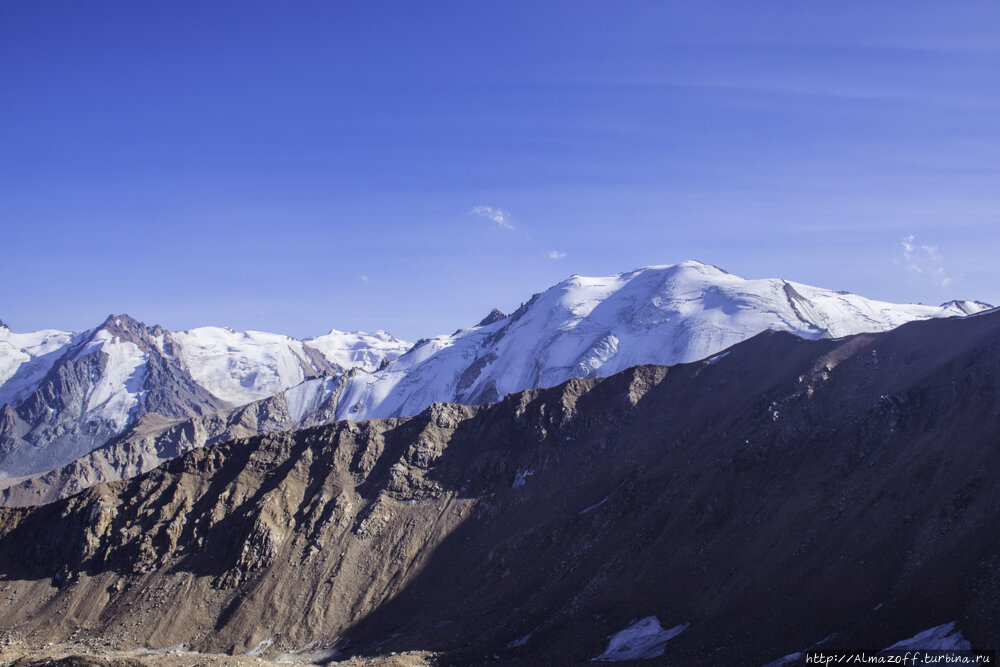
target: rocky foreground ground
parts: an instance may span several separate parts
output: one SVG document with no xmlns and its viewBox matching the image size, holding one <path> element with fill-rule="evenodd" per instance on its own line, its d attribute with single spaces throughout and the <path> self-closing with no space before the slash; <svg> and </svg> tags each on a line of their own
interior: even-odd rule
<svg viewBox="0 0 1000 667">
<path fill-rule="evenodd" d="M 0 648 L 0 664 L 15 667 L 249 667 L 280 664 L 290 664 L 299 667 L 309 667 L 313 665 L 326 665 L 349 667 L 428 667 L 440 664 L 434 654 L 426 652 L 407 652 L 374 657 L 358 657 L 340 661 L 315 662 L 295 656 L 280 657 L 273 660 L 267 660 L 254 656 L 233 656 L 221 654 L 202 654 L 180 649 L 150 649 L 114 650 L 98 644 L 66 643 L 53 644 L 39 648 L 25 646 L 22 642 L 12 641 Z"/>
</svg>

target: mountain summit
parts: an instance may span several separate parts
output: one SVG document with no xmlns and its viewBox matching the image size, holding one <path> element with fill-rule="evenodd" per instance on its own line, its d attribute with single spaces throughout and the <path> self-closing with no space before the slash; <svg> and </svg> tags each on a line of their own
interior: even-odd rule
<svg viewBox="0 0 1000 667">
<path fill-rule="evenodd" d="M 476 327 L 488 326 L 508 317 L 508 315 L 495 307 L 491 312 L 478 323 Z"/>
<path fill-rule="evenodd" d="M 939 307 L 881 302 L 850 294 L 778 279 L 748 280 L 701 262 L 689 261 L 674 265 L 654 266 L 610 276 L 597 277 L 573 276 L 529 300 L 512 315 L 475 328 L 423 341 L 382 371 L 350 380 L 337 412 L 338 419 L 363 419 L 414 415 L 433 402 L 476 404 L 497 401 L 508 393 L 535 387 L 553 386 L 573 377 L 604 377 L 638 364 L 672 364 L 705 358 L 765 330 L 784 331 L 809 339 L 835 338 L 858 333 L 884 331 L 913 320 L 966 315 L 991 308 L 979 302 L 953 301 Z"/>
</svg>

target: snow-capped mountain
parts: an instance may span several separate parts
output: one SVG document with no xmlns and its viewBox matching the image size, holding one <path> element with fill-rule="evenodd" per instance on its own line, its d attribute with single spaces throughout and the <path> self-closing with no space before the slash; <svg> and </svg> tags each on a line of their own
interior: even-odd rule
<svg viewBox="0 0 1000 667">
<path fill-rule="evenodd" d="M 410 345 L 383 332 L 346 334 L 338 331 L 305 342 L 283 335 L 208 327 L 173 333 L 156 326 L 149 327 L 125 315 L 112 315 L 97 328 L 77 333 L 48 330 L 20 335 L 0 326 L 0 476 L 13 477 L 41 472 L 66 464 L 120 435 L 126 428 L 145 415 L 154 414 L 169 420 L 185 419 L 227 410 L 283 392 L 313 379 L 339 377 L 352 368 L 371 370 L 403 353 Z"/>
<path fill-rule="evenodd" d="M 422 341 L 406 354 L 374 374 L 350 379 L 337 409 L 337 419 L 363 419 L 414 415 L 433 402 L 483 403 L 499 400 L 503 395 L 528 388 L 553 386 L 573 377 L 604 377 L 638 364 L 672 364 L 705 358 L 766 330 L 790 332 L 806 338 L 834 338 L 856 333 L 885 331 L 912 320 L 966 315 L 991 308 L 989 304 L 956 300 L 940 306 L 889 303 L 778 279 L 747 280 L 701 262 L 689 261 L 674 265 L 650 267 L 612 276 L 590 277 L 575 275 L 531 299 L 507 318 L 488 317 L 482 326 Z"/>
<path fill-rule="evenodd" d="M 30 505 L 43 504 L 72 494 L 99 483 L 133 477 L 198 447 L 279 431 L 296 430 L 331 422 L 344 384 L 353 375 L 365 372 L 360 368 L 354 368 L 339 376 L 314 378 L 269 397 L 238 407 L 176 420 L 167 420 L 156 414 L 149 414 L 135 420 L 119 435 L 68 464 L 52 470 L 25 478 L 0 480 L 0 505 Z"/>
<path fill-rule="evenodd" d="M 487 406 L 434 405 L 413 418 L 338 423 L 204 447 L 127 483 L 105 484 L 42 508 L 0 509 L 0 663 L 42 665 L 61 661 L 26 657 L 27 641 L 59 648 L 61 657 L 94 647 L 121 646 L 120 662 L 66 658 L 60 664 L 136 664 L 136 646 L 172 659 L 164 664 L 245 664 L 250 658 L 347 665 L 430 664 L 588 665 L 607 660 L 636 665 L 802 665 L 805 651 L 888 647 L 916 651 L 1000 645 L 1000 514 L 995 510 L 1000 491 L 996 379 L 1000 374 L 1000 311 L 967 317 L 912 322 L 888 332 L 809 342 L 787 333 L 764 333 L 703 361 L 671 367 L 638 366 L 606 378 L 572 380 L 552 388 L 524 391 Z M 282 414 L 287 403 L 272 397 L 230 424 L 236 430 Z M 318 378 L 301 391 L 321 400 L 327 392 Z"/>
<path fill-rule="evenodd" d="M 135 475 L 187 450 L 224 439 L 321 424 L 334 420 L 411 416 L 435 402 L 485 404 L 522 389 L 555 386 L 570 378 L 605 377 L 639 364 L 671 365 L 710 357 L 765 330 L 789 332 L 807 338 L 835 338 L 855 333 L 884 331 L 913 320 L 971 315 L 993 307 L 975 301 L 954 301 L 938 306 L 888 303 L 778 279 L 748 280 L 696 261 L 594 278 L 574 276 L 535 296 L 509 316 L 494 310 L 475 327 L 409 345 L 381 331 L 371 334 L 338 332 L 302 341 L 283 335 L 208 327 L 178 333 L 145 326 L 125 316 L 112 316 L 99 328 L 81 333 L 47 331 L 19 335 L 0 327 L 0 419 L 0 477 L 35 476 L 23 482 L 6 481 L 8 500 L 46 499 L 102 481 Z"/>
</svg>

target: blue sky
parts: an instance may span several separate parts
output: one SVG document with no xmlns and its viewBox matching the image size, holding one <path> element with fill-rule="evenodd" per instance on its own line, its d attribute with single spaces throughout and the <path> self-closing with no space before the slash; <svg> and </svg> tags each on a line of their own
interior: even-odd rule
<svg viewBox="0 0 1000 667">
<path fill-rule="evenodd" d="M 88 328 L 113 311 L 176 329 L 212 324 L 309 336 L 336 329 L 385 329 L 410 340 L 474 324 L 494 306 L 507 310 L 572 273 L 597 275 L 696 258 L 748 277 L 780 277 L 887 300 L 937 303 L 954 298 L 1000 300 L 1000 3 L 572 2 L 60 2 L 4 0 L 0 12 L 0 316 L 16 330 Z"/>
</svg>

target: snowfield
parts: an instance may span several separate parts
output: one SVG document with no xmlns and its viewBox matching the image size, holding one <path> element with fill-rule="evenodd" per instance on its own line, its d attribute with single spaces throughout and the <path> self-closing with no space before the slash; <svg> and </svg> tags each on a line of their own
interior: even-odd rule
<svg viewBox="0 0 1000 667">
<path fill-rule="evenodd" d="M 370 372 L 377 370 L 384 360 L 394 360 L 406 352 L 413 345 L 398 339 L 381 329 L 371 333 L 361 332 L 346 333 L 334 329 L 325 335 L 303 340 L 304 344 L 319 351 L 331 364 L 346 369 L 355 367 Z"/>
<path fill-rule="evenodd" d="M 179 354 L 195 381 L 219 398 L 235 405 L 241 405 L 270 396 L 306 380 L 306 370 L 316 370 L 301 342 L 287 336 L 255 331 L 240 332 L 218 327 L 203 327 L 187 331 L 174 333 L 173 337 L 179 344 Z"/>
<path fill-rule="evenodd" d="M 321 358 L 340 372 L 356 367 L 368 371 L 376 370 L 383 361 L 397 358 L 410 348 L 410 344 L 399 340 L 380 330 L 372 335 L 363 332 L 345 333 L 334 330 L 327 335 L 302 341 L 283 335 L 254 331 L 240 332 L 218 327 L 204 327 L 171 334 L 180 345 L 180 354 L 195 381 L 219 398 L 235 405 L 242 405 L 273 395 L 302 383 L 308 376 L 323 375 Z M 319 360 L 313 355 L 319 353 Z"/>
</svg>

